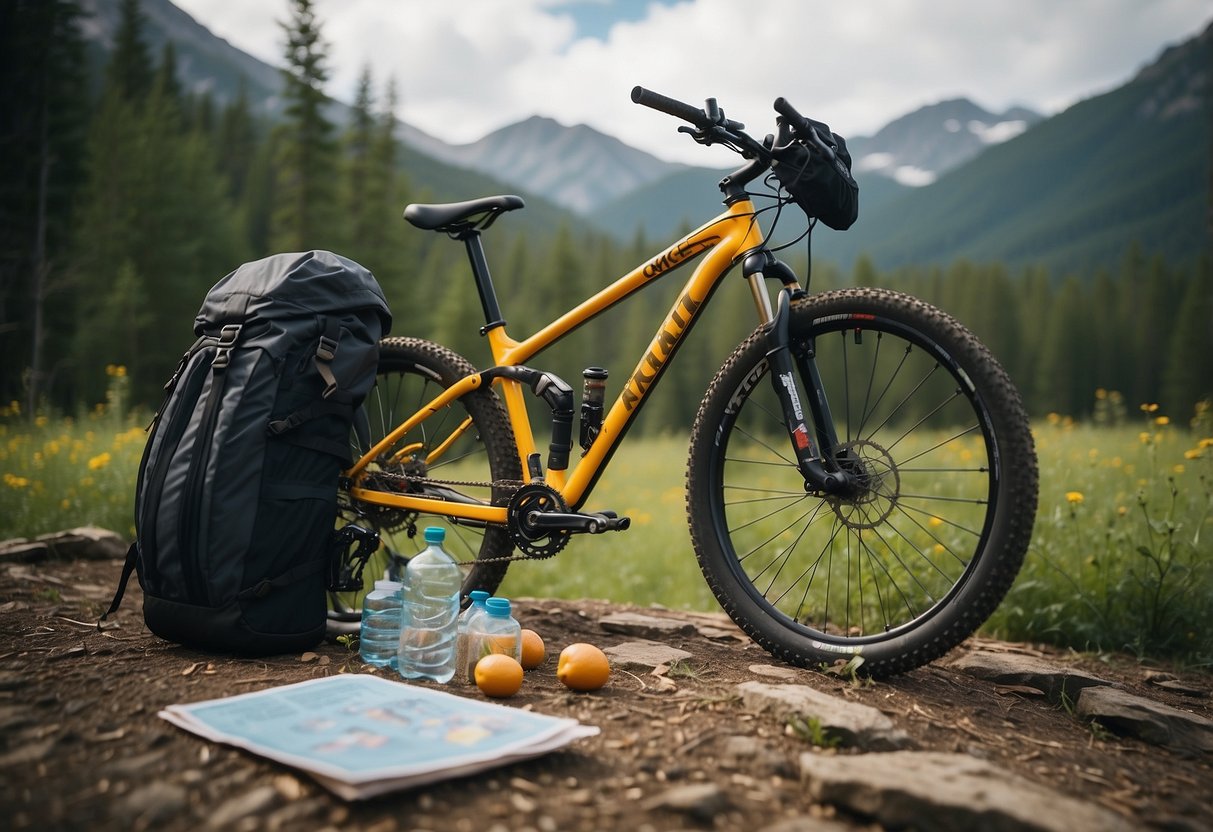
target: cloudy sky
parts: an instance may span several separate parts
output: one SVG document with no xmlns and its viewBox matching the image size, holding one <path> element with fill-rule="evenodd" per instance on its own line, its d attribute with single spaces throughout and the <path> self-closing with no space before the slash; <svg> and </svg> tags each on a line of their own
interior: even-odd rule
<svg viewBox="0 0 1213 832">
<path fill-rule="evenodd" d="M 394 76 L 401 95 L 400 118 L 448 142 L 463 143 L 536 113 L 570 125 L 583 122 L 661 157 L 701 164 L 729 164 L 721 149 L 705 151 L 676 133 L 671 119 L 630 103 L 629 92 L 636 83 L 695 104 L 714 95 L 728 114 L 761 135 L 773 125 L 772 100 L 781 95 L 844 135 L 869 135 L 894 118 L 945 98 L 965 96 L 996 113 L 1018 103 L 1049 114 L 1123 83 L 1168 46 L 1197 34 L 1213 17 L 1208 0 L 858 0 L 847 3 L 795 0 L 316 0 L 315 5 L 329 49 L 330 95 L 349 101 L 361 68 L 369 66 L 378 85 Z M 263 60 L 279 65 L 289 0 L 173 0 L 212 31 Z"/>
</svg>

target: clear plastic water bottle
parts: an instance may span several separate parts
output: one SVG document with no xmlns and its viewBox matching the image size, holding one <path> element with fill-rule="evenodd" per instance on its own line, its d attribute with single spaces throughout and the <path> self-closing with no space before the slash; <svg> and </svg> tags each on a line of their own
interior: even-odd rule
<svg viewBox="0 0 1213 832">
<path fill-rule="evenodd" d="M 460 596 L 463 575 L 453 559 L 442 547 L 446 531 L 440 527 L 427 527 L 424 534 L 427 548 L 410 560 L 406 566 L 402 593 L 403 603 L 397 668 L 401 676 L 407 679 L 428 679 L 445 684 L 453 677 L 456 667 L 456 646 Z"/>
<path fill-rule="evenodd" d="M 474 590 L 469 593 L 471 604 L 460 614 L 457 627 L 456 670 L 455 681 L 462 684 L 470 683 L 474 681 L 473 671 L 475 662 L 471 660 L 469 649 L 469 631 L 472 623 L 475 618 L 486 613 L 485 602 L 491 597 L 488 592 L 481 590 Z"/>
<path fill-rule="evenodd" d="M 364 599 L 359 637 L 359 652 L 364 662 L 377 666 L 396 666 L 401 623 L 402 596 L 400 583 L 386 579 L 386 572 L 385 579 L 376 581 L 373 591 L 367 594 Z"/>
<path fill-rule="evenodd" d="M 495 653 L 503 653 L 521 661 L 521 626 L 511 615 L 511 605 L 508 599 L 494 597 L 486 600 L 486 612 L 470 621 L 468 634 L 469 656 L 468 661 L 474 674 L 475 663 L 484 656 Z"/>
</svg>

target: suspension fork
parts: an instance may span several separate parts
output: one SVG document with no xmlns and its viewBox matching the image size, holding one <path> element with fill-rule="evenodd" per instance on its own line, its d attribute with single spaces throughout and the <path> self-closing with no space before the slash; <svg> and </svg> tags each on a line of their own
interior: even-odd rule
<svg viewBox="0 0 1213 832">
<path fill-rule="evenodd" d="M 770 379 L 778 400 L 798 469 L 804 478 L 806 491 L 839 493 L 850 484 L 851 477 L 837 465 L 832 454 L 838 442 L 826 395 L 816 366 L 812 344 L 798 345 L 794 354 L 789 333 L 791 302 L 794 295 L 803 292 L 790 268 L 764 250 L 747 256 L 743 265 L 743 273 L 749 283 L 767 338 L 767 358 L 770 369 Z M 771 311 L 770 300 L 763 282 L 765 276 L 778 277 L 784 284 L 777 297 L 775 311 Z M 797 383 L 798 377 L 806 389 L 809 409 L 815 430 L 810 432 Z"/>
</svg>

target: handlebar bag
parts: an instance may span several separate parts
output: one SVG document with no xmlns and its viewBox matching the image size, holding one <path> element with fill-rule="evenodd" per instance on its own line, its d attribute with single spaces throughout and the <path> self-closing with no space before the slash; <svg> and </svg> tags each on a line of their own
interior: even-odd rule
<svg viewBox="0 0 1213 832">
<path fill-rule="evenodd" d="M 843 231 L 851 227 L 858 217 L 859 205 L 859 187 L 851 173 L 852 160 L 844 138 L 832 132 L 824 124 L 816 123 L 818 134 L 832 149 L 835 155 L 832 160 L 798 140 L 773 149 L 772 169 L 783 186 L 808 216 L 815 217 L 832 229 Z"/>
</svg>

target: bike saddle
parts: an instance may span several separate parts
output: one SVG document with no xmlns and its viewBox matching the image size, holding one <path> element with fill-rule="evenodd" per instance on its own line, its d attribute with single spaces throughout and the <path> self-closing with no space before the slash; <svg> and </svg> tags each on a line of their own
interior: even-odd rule
<svg viewBox="0 0 1213 832">
<path fill-rule="evenodd" d="M 523 198 L 513 195 L 498 195 L 453 203 L 437 204 L 409 204 L 404 211 L 404 218 L 417 228 L 455 234 L 471 230 L 481 230 L 488 227 L 502 213 L 524 207 Z"/>
</svg>

